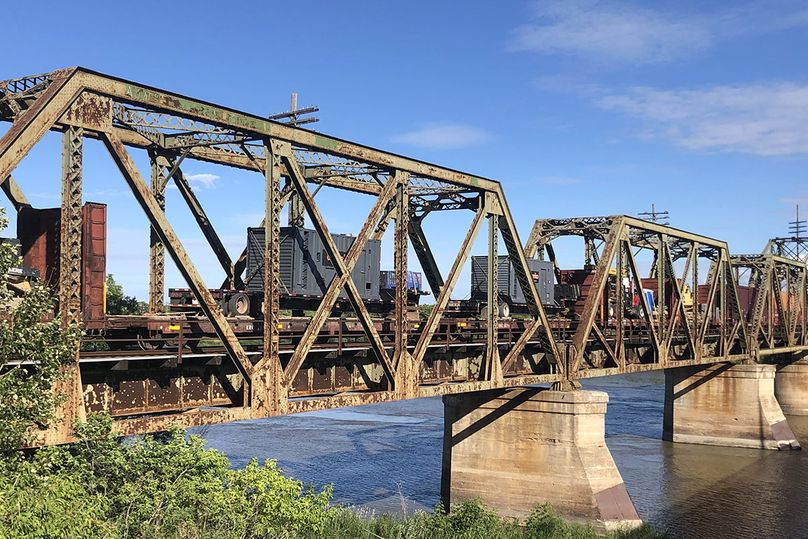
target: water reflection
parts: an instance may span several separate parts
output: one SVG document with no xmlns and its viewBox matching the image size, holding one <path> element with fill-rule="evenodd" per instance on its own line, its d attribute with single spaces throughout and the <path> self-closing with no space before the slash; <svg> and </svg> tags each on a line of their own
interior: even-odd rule
<svg viewBox="0 0 808 539">
<path fill-rule="evenodd" d="M 585 388 L 607 391 L 611 397 L 607 417 L 607 442 L 642 518 L 677 538 L 704 537 L 808 537 L 808 519 L 804 510 L 808 496 L 808 452 L 783 452 L 675 444 L 661 441 L 664 386 L 662 373 L 648 373 L 585 381 Z M 378 511 L 400 512 L 433 507 L 439 499 L 443 422 L 441 399 L 426 399 L 207 427 L 203 431 L 211 446 L 226 452 L 237 467 L 254 458 L 275 458 L 288 474 L 317 485 L 333 483 L 336 502 L 363 505 Z M 808 418 L 788 417 L 796 436 L 808 448 Z"/>
</svg>

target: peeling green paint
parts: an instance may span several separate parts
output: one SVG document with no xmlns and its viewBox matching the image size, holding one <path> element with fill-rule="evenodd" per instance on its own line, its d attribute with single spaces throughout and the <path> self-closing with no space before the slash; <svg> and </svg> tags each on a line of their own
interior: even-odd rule
<svg viewBox="0 0 808 539">
<path fill-rule="evenodd" d="M 339 146 L 339 142 L 336 140 L 325 136 L 319 135 L 315 135 L 315 145 L 326 149 L 335 150 Z"/>
</svg>

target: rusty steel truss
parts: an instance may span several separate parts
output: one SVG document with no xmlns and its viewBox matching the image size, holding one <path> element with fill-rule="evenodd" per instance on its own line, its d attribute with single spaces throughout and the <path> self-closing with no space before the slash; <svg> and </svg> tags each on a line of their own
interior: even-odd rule
<svg viewBox="0 0 808 539">
<path fill-rule="evenodd" d="M 64 324 L 81 324 L 82 183 L 84 139 L 101 140 L 149 222 L 149 313 L 145 318 L 110 317 L 106 330 L 125 330 L 137 323 L 149 328 L 177 328 L 176 350 L 116 355 L 78 350 L 66 381 L 58 387 L 67 397 L 58 422 L 36 444 L 70 441 L 73 421 L 91 412 L 110 412 L 121 435 L 157 431 L 173 424 L 189 426 L 393 400 L 550 382 L 572 388 L 578 378 L 686 365 L 747 360 L 779 351 L 805 348 L 805 267 L 771 254 L 759 260 L 731 258 L 724 242 L 624 216 L 537 221 L 523 249 L 501 183 L 81 68 L 73 68 L 0 82 L 0 119 L 12 124 L 0 140 L 0 187 L 18 211 L 31 205 L 11 173 L 46 132 L 61 132 L 63 143 L 59 309 Z M 210 288 L 240 288 L 245 281 L 247 249 L 232 259 L 182 171 L 188 159 L 251 171 L 261 180 L 265 199 L 262 317 L 247 321 L 227 318 Z M 286 206 L 292 226 L 310 220 L 336 272 L 317 309 L 309 319 L 281 317 L 279 260 L 281 211 Z M 497 275 L 498 254 L 505 254 L 526 297 L 526 318 L 499 318 L 497 285 L 489 278 L 483 318 L 462 320 L 449 314 L 450 298 L 477 237 L 487 224 L 488 275 Z M 564 236 L 583 237 L 588 274 L 569 312 L 549 314 L 541 302 L 527 260 L 545 256 L 556 262 L 553 242 Z M 380 239 L 391 226 L 394 240 L 395 310 L 387 319 L 371 316 L 351 275 L 368 241 Z M 225 274 L 222 284 L 204 282 L 166 215 L 166 189 L 173 181 Z M 372 198 L 373 205 L 347 253 L 339 252 L 315 196 L 325 187 Z M 434 212 L 461 211 L 471 218 L 448 274 L 440 271 L 423 224 Z M 164 311 L 166 252 L 202 309 L 200 317 L 181 317 Z M 436 300 L 425 320 L 412 320 L 407 305 L 408 251 L 411 247 Z M 742 271 L 750 271 L 753 285 L 773 292 L 759 295 L 753 312 L 743 312 L 736 285 Z M 660 304 L 653 309 L 643 293 L 635 316 L 626 315 L 627 288 L 642 291 L 651 286 Z M 344 293 L 354 317 L 333 317 L 331 311 Z M 145 176 L 132 159 L 134 151 L 147 152 L 151 167 Z M 204 348 L 199 339 L 188 349 L 185 335 L 207 335 L 214 343 Z M 646 278 L 637 260 L 643 252 L 652 255 Z M 686 300 L 688 287 L 692 297 L 704 292 L 704 301 Z M 785 303 L 772 291 L 785 289 Z"/>
<path fill-rule="evenodd" d="M 749 331 L 750 344 L 759 357 L 784 353 L 788 351 L 801 352 L 808 348 L 808 334 L 806 330 L 806 264 L 796 259 L 765 252 L 759 255 L 732 255 L 731 260 L 736 273 L 736 282 L 748 289 L 749 301 L 744 313 Z"/>
<path fill-rule="evenodd" d="M 559 380 L 564 374 L 556 355 L 547 317 L 539 299 L 500 183 L 79 68 L 73 68 L 0 82 L 0 118 L 13 123 L 0 142 L 0 175 L 3 189 L 16 209 L 30 205 L 11 173 L 33 146 L 50 130 L 64 133 L 60 310 L 65 323 L 80 323 L 81 180 L 83 139 L 90 138 L 102 141 L 150 223 L 149 311 L 161 313 L 165 288 L 165 253 L 169 255 L 190 288 L 222 350 L 215 397 L 188 399 L 182 388 L 193 385 L 174 361 L 169 363 L 174 398 L 151 399 L 164 377 L 128 368 L 124 360 L 114 364 L 127 375 L 99 373 L 80 364 L 80 356 L 70 370 L 77 390 L 68 398 L 66 421 L 50 432 L 48 442 L 70 439 L 70 421 L 88 411 L 120 409 L 116 424 L 120 433 L 154 431 L 175 423 L 187 426 L 243 418 L 254 418 L 322 408 Z M 232 261 L 181 170 L 187 158 L 253 171 L 263 177 L 265 189 L 265 254 L 261 351 L 249 353 L 209 291 L 165 214 L 165 188 L 173 180 L 220 263 L 230 287 L 241 284 L 245 255 Z M 451 328 L 444 319 L 446 306 L 476 237 L 487 221 L 489 253 L 496 257 L 499 237 L 526 293 L 530 319 L 499 329 L 495 310 L 490 308 L 484 337 L 451 353 Z M 310 321 L 292 339 L 285 337 L 279 309 L 279 233 L 281 208 L 289 203 L 291 220 L 299 220 L 306 211 L 338 273 Z M 395 272 L 398 294 L 393 320 L 381 322 L 370 316 L 350 275 L 367 240 L 382 235 L 390 222 L 395 222 Z M 313 195 L 324 186 L 373 197 L 376 201 L 348 253 L 339 253 Z M 440 273 L 421 223 L 432 213 L 449 209 L 469 211 L 473 218 L 449 273 Z M 356 316 L 352 330 L 364 349 L 361 354 L 326 355 L 314 350 L 330 322 L 329 313 L 343 288 Z M 436 298 L 435 308 L 423 324 L 408 321 L 406 307 L 407 246 L 412 245 Z M 299 390 L 317 372 L 331 369 L 333 380 L 328 392 Z M 130 152 L 146 149 L 152 165 L 147 177 L 138 169 Z M 335 365 L 349 363 L 351 383 L 337 381 Z M 143 406 L 120 406 L 127 398 L 144 400 Z M 488 303 L 497 305 L 493 291 Z M 507 334 L 508 344 L 497 340 Z"/>
<path fill-rule="evenodd" d="M 530 257 L 547 257 L 560 268 L 553 242 L 563 237 L 580 237 L 583 242 L 584 267 L 591 268 L 591 274 L 580 285 L 581 289 L 568 323 L 557 326 L 555 336 L 559 347 L 565 351 L 568 375 L 571 379 L 670 367 L 740 360 L 750 357 L 746 329 L 737 294 L 728 247 L 724 242 L 627 216 L 537 220 L 527 241 L 526 254 Z M 636 311 L 632 314 L 626 303 L 634 298 L 639 299 Z M 648 268 L 641 268 L 637 258 L 647 254 Z M 651 290 L 657 304 L 653 305 L 643 290 Z M 707 294 L 701 303 L 694 297 L 701 290 Z M 636 291 L 628 296 L 626 290 Z"/>
</svg>

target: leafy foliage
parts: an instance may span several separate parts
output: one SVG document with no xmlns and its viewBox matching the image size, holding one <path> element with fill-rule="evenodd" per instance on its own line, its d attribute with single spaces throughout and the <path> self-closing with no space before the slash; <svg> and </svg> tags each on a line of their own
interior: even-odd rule
<svg viewBox="0 0 808 539">
<path fill-rule="evenodd" d="M 112 315 L 139 315 L 146 312 L 148 305 L 144 302 L 138 301 L 135 297 L 125 295 L 123 288 L 120 284 L 115 281 L 113 274 L 108 274 L 106 280 L 106 313 Z"/>
<path fill-rule="evenodd" d="M 419 304 L 418 309 L 419 315 L 422 320 L 428 319 L 432 312 L 435 306 L 434 304 Z"/>
<path fill-rule="evenodd" d="M 242 469 L 234 470 L 223 453 L 205 447 L 205 442 L 198 436 L 187 437 L 182 430 L 176 429 L 164 434 L 120 442 L 111 434 L 111 418 L 96 415 L 88 422 L 77 427 L 80 442 L 69 446 L 58 446 L 42 449 L 29 458 L 5 461 L 6 472 L 0 478 L 0 537 L 43 537 L 200 538 L 319 537 L 330 518 L 330 486 L 317 493 L 298 481 L 283 476 L 274 461 L 252 462 Z"/>
<path fill-rule="evenodd" d="M 11 292 L 7 285 L 8 270 L 20 262 L 14 246 L 0 243 L 0 396 L 0 452 L 13 451 L 23 443 L 33 428 L 45 428 L 53 416 L 53 411 L 60 399 L 51 390 L 52 385 L 63 377 L 62 367 L 73 359 L 80 333 L 77 327 L 63 330 L 59 319 L 52 316 L 55 302 L 50 290 L 41 286 L 34 286 L 31 291 L 18 297 Z M 0 230 L 4 230 L 8 223 L 3 211 L 0 207 Z"/>
</svg>

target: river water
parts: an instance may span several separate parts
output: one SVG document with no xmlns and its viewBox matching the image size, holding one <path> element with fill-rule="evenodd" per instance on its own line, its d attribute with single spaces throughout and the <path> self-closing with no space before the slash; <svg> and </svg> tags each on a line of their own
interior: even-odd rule
<svg viewBox="0 0 808 539">
<path fill-rule="evenodd" d="M 808 451 L 784 452 L 677 444 L 661 441 L 664 391 L 664 375 L 660 372 L 587 380 L 584 388 L 606 391 L 610 397 L 606 422 L 607 442 L 641 518 L 675 538 L 749 537 L 808 538 Z M 276 459 L 285 473 L 313 485 L 333 484 L 335 502 L 365 507 L 376 512 L 406 512 L 433 508 L 439 499 L 443 424 L 441 399 L 423 399 L 205 427 L 200 430 L 211 446 L 226 452 L 235 466 L 243 466 L 250 458 Z M 808 418 L 791 417 L 787 418 L 801 443 L 808 449 Z"/>
</svg>

